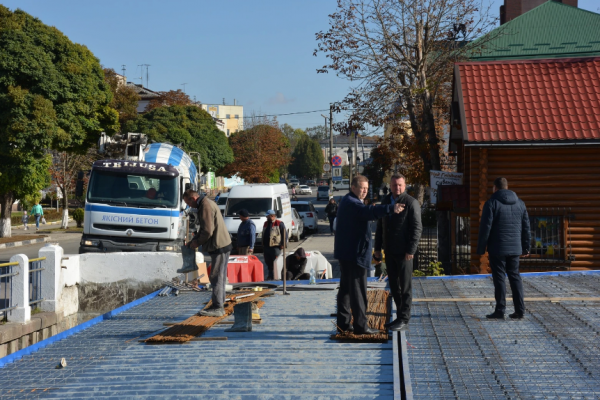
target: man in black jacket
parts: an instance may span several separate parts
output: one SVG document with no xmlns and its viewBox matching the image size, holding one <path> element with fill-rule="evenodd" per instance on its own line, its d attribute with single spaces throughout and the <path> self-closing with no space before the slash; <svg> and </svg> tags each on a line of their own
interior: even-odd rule
<svg viewBox="0 0 600 400">
<path fill-rule="evenodd" d="M 487 247 L 495 291 L 496 306 L 494 313 L 485 316 L 491 319 L 504 319 L 506 304 L 506 292 L 505 275 L 508 275 L 513 297 L 514 313 L 509 315 L 513 319 L 522 319 L 525 312 L 523 288 L 519 270 L 519 256 L 529 254 L 531 239 L 529 217 L 524 202 L 512 191 L 508 190 L 508 184 L 506 178 L 498 178 L 494 181 L 493 194 L 483 207 L 479 229 L 477 254 L 484 255 Z"/>
<path fill-rule="evenodd" d="M 413 261 L 422 232 L 421 209 L 419 202 L 405 192 L 406 186 L 405 177 L 400 174 L 395 174 L 390 179 L 390 194 L 384 197 L 381 204 L 404 204 L 404 211 L 398 214 L 389 215 L 378 220 L 375 243 L 375 257 L 381 260 L 381 250 L 384 249 L 386 257 L 386 265 L 391 292 L 397 309 L 397 319 L 386 325 L 393 331 L 398 331 L 407 329 L 410 318 L 412 299 L 412 283 Z"/>
<path fill-rule="evenodd" d="M 292 254 L 286 257 L 286 270 L 287 268 L 286 278 L 288 281 L 297 280 L 306 280 L 310 279 L 310 274 L 305 272 L 305 270 L 307 263 L 307 257 L 304 249 L 300 247 Z"/>
</svg>

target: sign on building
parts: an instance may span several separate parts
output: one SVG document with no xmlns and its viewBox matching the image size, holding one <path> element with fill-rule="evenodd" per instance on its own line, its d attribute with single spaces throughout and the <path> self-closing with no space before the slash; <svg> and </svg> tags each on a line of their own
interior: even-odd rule
<svg viewBox="0 0 600 400">
<path fill-rule="evenodd" d="M 459 173 L 442 171 L 436 171 L 432 170 L 430 173 L 430 200 L 431 204 L 437 204 L 437 197 L 438 185 L 463 185 L 463 174 Z"/>
<path fill-rule="evenodd" d="M 215 173 L 211 171 L 206 174 L 207 176 L 207 185 L 209 189 L 211 189 L 215 188 Z"/>
</svg>

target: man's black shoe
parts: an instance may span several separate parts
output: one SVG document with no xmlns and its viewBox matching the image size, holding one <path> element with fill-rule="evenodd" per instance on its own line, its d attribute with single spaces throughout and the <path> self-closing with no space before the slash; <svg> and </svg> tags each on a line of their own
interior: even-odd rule
<svg viewBox="0 0 600 400">
<path fill-rule="evenodd" d="M 392 321 L 385 324 L 384 326 L 387 328 L 388 328 L 393 325 L 396 324 L 399 320 L 397 317 L 396 319 Z"/>
<path fill-rule="evenodd" d="M 375 329 L 369 328 L 368 328 L 364 331 L 358 331 L 358 330 L 353 333 L 356 335 L 370 335 L 379 334 L 380 332 L 380 331 Z"/>
<path fill-rule="evenodd" d="M 397 322 L 391 325 L 390 325 L 388 329 L 391 331 L 400 331 L 407 330 L 408 328 L 408 323 L 407 323 L 403 321 L 397 321 Z"/>
<path fill-rule="evenodd" d="M 518 313 L 516 312 L 511 314 L 508 316 L 512 319 L 522 319 L 524 318 L 524 314 Z"/>
<path fill-rule="evenodd" d="M 354 330 L 353 326 L 350 326 L 346 329 L 345 330 L 338 327 L 337 329 L 337 333 L 342 333 L 346 332 L 353 333 L 354 331 Z"/>
<path fill-rule="evenodd" d="M 495 311 L 494 313 L 486 315 L 486 318 L 489 319 L 503 319 L 505 318 L 504 313 L 497 312 Z"/>
</svg>

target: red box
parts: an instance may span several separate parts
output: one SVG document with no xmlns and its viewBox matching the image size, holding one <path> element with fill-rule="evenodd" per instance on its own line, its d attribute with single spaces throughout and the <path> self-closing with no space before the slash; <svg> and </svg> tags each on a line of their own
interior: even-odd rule
<svg viewBox="0 0 600 400">
<path fill-rule="evenodd" d="M 227 270 L 227 275 L 230 285 L 231 283 L 250 282 L 259 282 L 264 281 L 264 272 L 262 263 L 255 255 L 245 255 L 243 256 L 230 256 L 229 258 Z M 210 275 L 212 264 L 208 268 L 208 274 Z"/>
</svg>

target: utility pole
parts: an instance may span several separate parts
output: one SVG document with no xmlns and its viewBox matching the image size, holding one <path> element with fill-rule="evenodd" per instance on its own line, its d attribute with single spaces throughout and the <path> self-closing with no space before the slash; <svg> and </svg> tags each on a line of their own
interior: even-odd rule
<svg viewBox="0 0 600 400">
<path fill-rule="evenodd" d="M 180 85 L 184 87 L 183 88 L 184 93 L 186 93 L 185 85 L 187 85 L 187 83 L 183 83 Z"/>
<path fill-rule="evenodd" d="M 354 148 L 353 159 L 353 163 L 355 167 L 355 175 L 358 175 L 359 173 L 359 169 L 356 161 L 358 156 L 358 133 L 356 130 L 354 133 Z"/>
<path fill-rule="evenodd" d="M 330 154 L 329 161 L 331 169 L 330 172 L 330 184 L 329 182 L 330 190 L 330 194 L 333 195 L 333 166 L 332 162 L 333 154 L 333 142 L 332 121 L 332 106 L 330 103 L 329 129 L 330 139 Z"/>
<path fill-rule="evenodd" d="M 142 67 L 146 66 L 146 80 L 147 78 L 146 84 L 147 89 L 149 86 L 149 80 L 148 67 L 152 65 L 146 64 L 142 64 Z M 143 70 L 142 73 L 143 75 Z"/>
<path fill-rule="evenodd" d="M 126 75 L 125 77 L 126 69 L 126 65 L 123 64 L 121 67 L 122 67 L 122 74 L 125 81 L 126 81 Z"/>
</svg>

